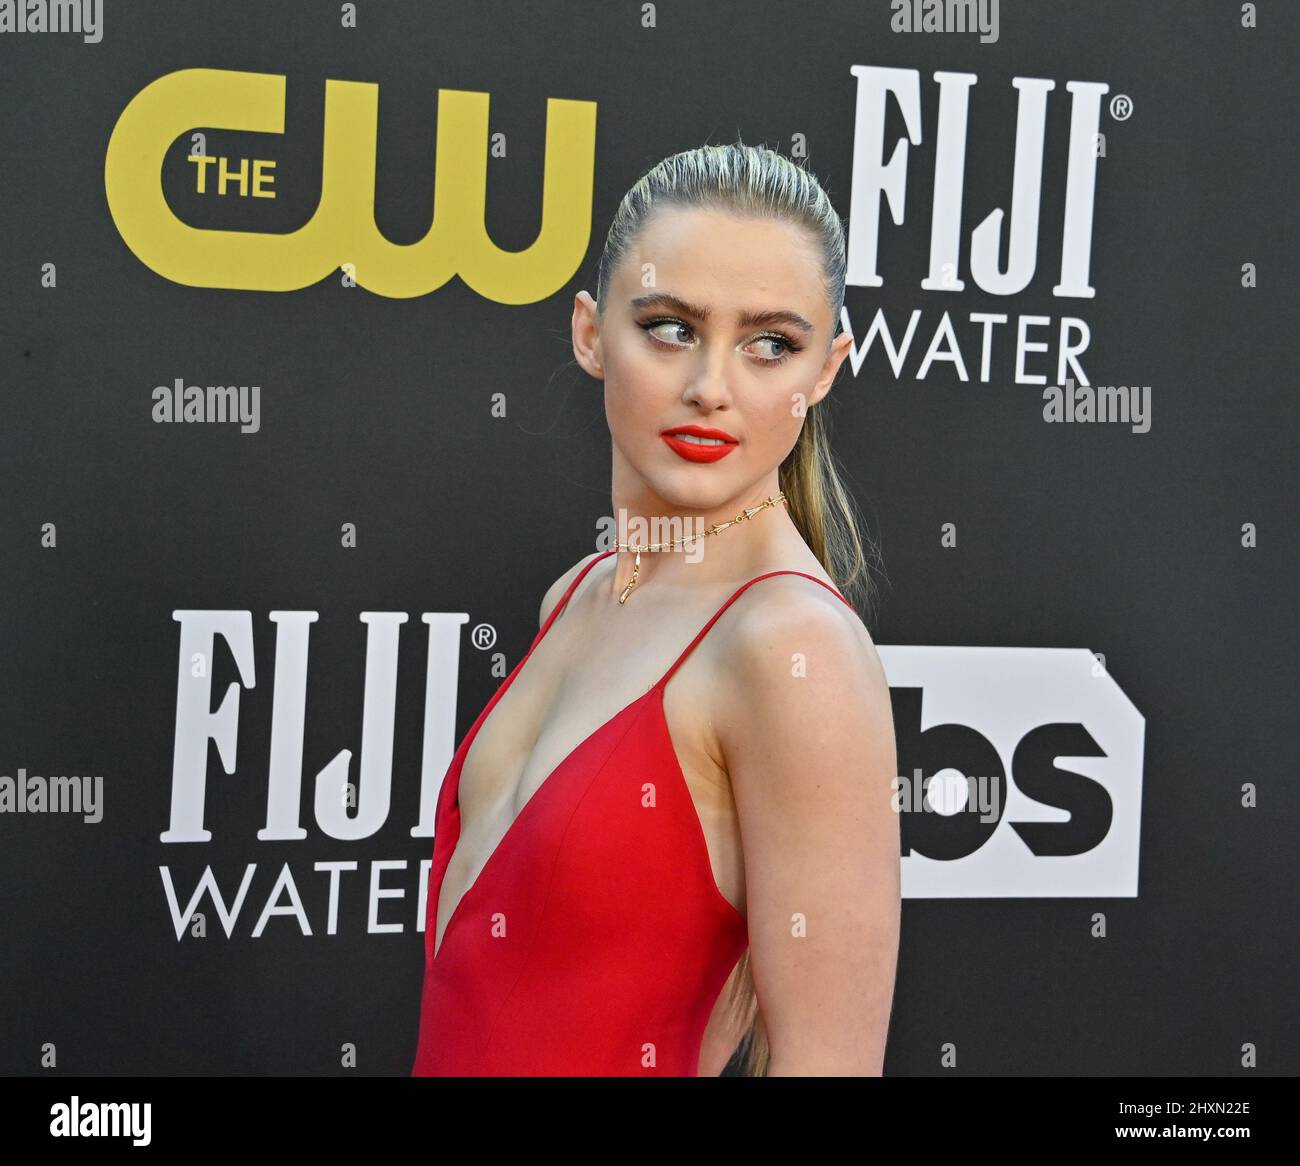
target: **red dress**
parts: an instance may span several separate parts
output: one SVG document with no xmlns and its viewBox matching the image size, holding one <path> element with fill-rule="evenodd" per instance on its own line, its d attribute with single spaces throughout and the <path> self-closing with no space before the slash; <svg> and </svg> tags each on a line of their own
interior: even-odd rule
<svg viewBox="0 0 1300 1166">
<path fill-rule="evenodd" d="M 746 921 L 720 892 L 714 880 L 704 834 L 664 719 L 663 696 L 667 681 L 731 603 L 752 584 L 776 574 L 802 574 L 849 601 L 821 580 L 799 571 L 773 571 L 746 582 L 728 599 L 654 686 L 578 744 L 534 792 L 450 917 L 435 957 L 436 920 L 442 881 L 459 837 L 458 781 L 474 736 L 593 565 L 616 551 L 612 549 L 592 559 L 575 578 L 525 654 L 470 728 L 450 764 L 439 793 L 425 923 L 425 967 L 418 1046 L 411 1076 L 696 1076 L 703 1035 L 720 992 L 748 944 Z"/>
</svg>

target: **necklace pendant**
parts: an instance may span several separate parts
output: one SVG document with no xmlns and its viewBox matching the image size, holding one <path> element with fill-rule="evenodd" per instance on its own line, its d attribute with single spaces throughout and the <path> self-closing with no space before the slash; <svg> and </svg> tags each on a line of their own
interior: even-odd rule
<svg viewBox="0 0 1300 1166">
<path fill-rule="evenodd" d="M 636 585 L 638 580 L 640 561 L 640 550 L 638 549 L 635 553 L 633 574 L 629 582 L 625 587 L 620 595 L 619 604 L 623 606 L 631 592 Z"/>
</svg>

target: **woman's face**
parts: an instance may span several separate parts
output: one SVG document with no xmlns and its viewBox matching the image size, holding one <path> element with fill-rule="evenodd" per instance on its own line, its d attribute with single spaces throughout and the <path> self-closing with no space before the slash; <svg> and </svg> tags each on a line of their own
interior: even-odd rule
<svg viewBox="0 0 1300 1166">
<path fill-rule="evenodd" d="M 586 372 L 605 381 L 606 414 L 614 445 L 615 481 L 633 495 L 649 489 L 655 498 L 679 507 L 707 510 L 776 486 L 776 471 L 798 440 L 806 410 L 824 397 L 853 340 L 847 333 L 831 341 L 835 321 L 826 298 L 817 248 L 808 232 L 785 223 L 702 210 L 671 208 L 657 213 L 612 276 L 602 321 L 588 292 L 578 293 L 573 320 L 574 354 Z M 714 431 L 721 444 L 669 436 L 674 428 L 691 427 Z"/>
</svg>

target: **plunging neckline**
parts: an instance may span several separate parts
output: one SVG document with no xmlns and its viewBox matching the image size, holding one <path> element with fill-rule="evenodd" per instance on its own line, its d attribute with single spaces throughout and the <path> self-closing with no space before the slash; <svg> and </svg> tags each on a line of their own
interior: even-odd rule
<svg viewBox="0 0 1300 1166">
<path fill-rule="evenodd" d="M 809 573 L 788 569 L 771 571 L 751 579 L 734 591 L 680 654 L 662 677 L 646 692 L 635 698 L 578 742 L 548 774 L 528 798 L 452 910 L 439 942 L 436 935 L 438 908 L 447 873 L 458 849 L 462 834 L 459 789 L 464 766 L 476 738 L 504 694 L 509 689 L 591 569 L 619 548 L 611 548 L 592 559 L 576 576 L 513 671 L 491 697 L 459 748 L 454 766 L 451 808 L 455 811 L 455 835 L 440 875 L 433 901 L 434 950 L 429 961 L 434 965 L 442 954 L 448 937 L 467 903 L 512 840 L 523 820 L 558 774 L 611 725 L 632 714 L 634 724 L 641 705 L 657 695 L 657 723 L 666 740 L 673 763 L 672 768 L 688 800 L 693 829 L 710 893 L 743 928 L 747 918 L 723 895 L 714 875 L 705 832 L 669 727 L 663 702 L 666 686 L 673 674 L 734 600 L 752 584 L 777 574 L 795 574 L 812 580 L 828 590 L 853 610 L 852 605 L 833 587 Z"/>
<path fill-rule="evenodd" d="M 667 738 L 674 763 L 673 767 L 689 798 L 692 811 L 689 816 L 695 827 L 693 834 L 698 840 L 706 865 L 709 888 L 716 899 L 743 927 L 745 918 L 717 886 L 705 834 L 666 720 L 663 703 L 665 683 L 660 681 L 644 694 L 634 699 L 584 738 L 547 776 L 529 797 L 451 913 L 432 958 L 435 963 L 441 955 L 445 943 L 465 904 L 475 892 L 493 865 L 506 849 L 520 823 L 559 772 L 572 762 L 581 751 L 609 726 L 635 712 L 648 700 L 657 695 L 658 721 Z M 438 885 L 434 913 L 434 927 L 437 922 L 437 901 L 440 897 L 446 875 L 461 838 L 459 786 L 464 760 L 469 755 L 466 749 L 456 770 L 452 805 L 455 811 L 455 837 Z"/>
</svg>

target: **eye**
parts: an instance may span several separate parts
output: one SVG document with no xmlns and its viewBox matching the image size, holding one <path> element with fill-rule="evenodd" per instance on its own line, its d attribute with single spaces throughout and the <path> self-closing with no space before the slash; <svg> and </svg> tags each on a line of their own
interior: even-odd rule
<svg viewBox="0 0 1300 1166">
<path fill-rule="evenodd" d="M 783 363 L 800 350 L 802 346 L 783 334 L 773 333 L 763 335 L 756 338 L 750 343 L 776 345 L 785 351 L 778 351 L 767 357 L 759 356 L 763 364 L 776 365 Z"/>
<path fill-rule="evenodd" d="M 681 320 L 670 318 L 660 318 L 643 322 L 639 322 L 639 326 L 643 329 L 655 340 L 669 347 L 681 347 L 690 342 L 679 335 L 683 332 L 690 334 L 690 326 Z"/>
</svg>

